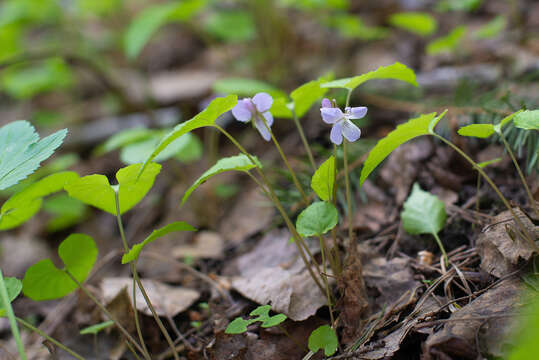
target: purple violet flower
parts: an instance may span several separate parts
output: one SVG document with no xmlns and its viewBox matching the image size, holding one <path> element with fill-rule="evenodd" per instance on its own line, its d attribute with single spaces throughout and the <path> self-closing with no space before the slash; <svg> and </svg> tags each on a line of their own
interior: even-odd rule
<svg viewBox="0 0 539 360">
<path fill-rule="evenodd" d="M 246 98 L 239 100 L 236 106 L 232 109 L 232 113 L 237 120 L 245 123 L 252 122 L 265 141 L 271 141 L 271 135 L 268 129 L 273 125 L 273 117 L 269 110 L 273 103 L 273 99 L 268 93 L 257 93 L 253 98 Z"/>
<path fill-rule="evenodd" d="M 347 107 L 344 113 L 338 108 L 328 99 L 324 98 L 322 101 L 321 114 L 323 121 L 333 125 L 330 134 L 330 139 L 334 144 L 339 145 L 343 142 L 343 135 L 349 142 L 353 142 L 359 139 L 362 131 L 350 120 L 353 119 L 361 119 L 367 114 L 367 107 Z"/>
</svg>

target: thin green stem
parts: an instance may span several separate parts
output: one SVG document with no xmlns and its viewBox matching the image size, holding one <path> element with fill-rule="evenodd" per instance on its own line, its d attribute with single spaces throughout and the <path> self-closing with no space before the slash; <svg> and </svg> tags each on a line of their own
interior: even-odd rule
<svg viewBox="0 0 539 360">
<path fill-rule="evenodd" d="M 337 147 L 334 143 L 333 146 L 334 171 L 333 178 L 333 187 L 331 196 L 331 200 L 336 207 L 337 201 L 337 178 L 338 170 L 337 172 L 338 167 L 337 156 Z M 341 272 L 341 262 L 339 253 L 339 249 L 337 239 L 337 229 L 334 227 L 331 231 L 333 241 L 334 253 L 334 259 L 336 266 L 336 271 L 334 275 L 339 276 Z"/>
<path fill-rule="evenodd" d="M 349 240 L 350 246 L 354 246 L 353 216 L 352 211 L 352 203 L 350 185 L 348 169 L 347 148 L 347 140 L 343 138 L 343 143 L 344 165 L 345 180 L 346 194 L 347 207 L 348 215 L 348 230 Z"/>
<path fill-rule="evenodd" d="M 476 194 L 475 209 L 476 213 L 475 218 L 476 216 L 476 221 L 479 222 L 479 218 L 480 202 L 480 194 L 481 182 L 481 178 L 480 174 L 477 174 Z M 472 224 L 472 228 L 475 228 L 475 224 Z"/>
<path fill-rule="evenodd" d="M 13 311 L 1 269 L 0 270 L 0 296 L 5 310 L 10 323 L 11 331 L 15 340 L 19 354 L 22 360 L 26 360 L 27 358 L 22 341 L 20 334 L 19 329 L 16 322 L 16 318 Z"/>
<path fill-rule="evenodd" d="M 539 210 L 536 202 L 531 192 L 523 173 L 510 146 L 507 141 L 502 131 L 500 131 L 499 134 L 509 155 L 511 158 L 518 173 L 530 201 L 530 203 L 534 211 L 537 218 L 539 218 Z"/>
<path fill-rule="evenodd" d="M 290 174 L 297 189 L 299 191 L 306 206 L 309 204 L 309 200 L 297 178 L 295 173 L 291 166 L 280 145 L 264 118 L 263 117 L 263 122 L 266 128 L 270 135 L 272 140 L 278 151 Z"/>
<path fill-rule="evenodd" d="M 438 235 L 438 234 L 434 232 L 432 233 L 443 255 L 444 260 L 446 264 L 449 264 L 449 260 L 446 252 L 441 240 Z"/>
<path fill-rule="evenodd" d="M 295 111 L 293 111 L 293 119 L 298 131 L 303 144 L 306 151 L 313 170 L 316 170 L 316 164 L 309 144 L 306 137 L 302 126 L 299 120 Z"/>
<path fill-rule="evenodd" d="M 132 343 L 135 348 L 143 355 L 145 359 L 150 360 L 152 359 L 144 353 L 143 349 L 129 333 L 113 315 L 107 310 L 105 306 L 101 304 L 89 290 L 81 283 L 66 269 L 62 270 L 70 277 L 72 281 L 76 283 L 77 285 L 91 301 L 95 303 L 96 305 L 109 319 L 113 321 L 122 334 L 128 341 Z"/>
<path fill-rule="evenodd" d="M 148 296 L 138 275 L 135 262 L 131 262 L 130 266 L 134 281 L 140 290 L 150 311 L 173 353 L 175 360 L 179 360 L 179 355 L 170 336 L 156 312 Z M 116 217 L 125 252 L 127 253 L 129 249 L 125 235 L 121 218 L 118 193 L 116 193 Z M 136 287 L 133 285 L 133 296 L 135 319 L 135 323 L 138 324 L 138 318 L 136 306 Z M 144 344 L 139 324 L 137 327 L 138 334 L 147 355 L 147 350 Z"/>
<path fill-rule="evenodd" d="M 133 300 L 133 312 L 135 323 L 136 332 L 142 347 L 144 351 L 145 356 L 151 357 L 150 356 L 143 337 L 139 320 L 136 304 L 136 291 L 135 280 L 133 276 L 133 290 L 132 294 Z M 116 212 L 116 217 L 119 230 L 125 253 L 129 252 L 129 247 L 126 238 L 121 216 L 119 202 L 119 196 L 118 192 L 115 192 Z M 131 266 L 133 271 L 134 262 L 131 262 Z"/>
<path fill-rule="evenodd" d="M 327 298 L 329 311 L 330 313 L 330 317 L 332 325 L 333 327 L 334 321 L 332 299 L 332 297 L 330 291 L 328 279 L 327 274 L 327 269 L 325 256 L 326 252 L 326 247 L 322 236 L 319 235 L 320 246 L 322 259 L 322 265 L 324 273 L 323 272 L 322 279 L 323 279 Z"/>
<path fill-rule="evenodd" d="M 20 318 L 16 317 L 16 321 L 20 323 L 23 326 L 32 331 L 36 333 L 61 349 L 68 353 L 75 358 L 81 360 L 85 360 L 85 358 L 69 348 L 53 338 L 38 328 L 35 327 L 31 324 L 24 320 Z"/>
<path fill-rule="evenodd" d="M 137 360 L 141 360 L 139 356 L 137 354 L 131 343 L 128 341 L 124 341 L 129 350 L 134 356 Z"/>
<path fill-rule="evenodd" d="M 252 164 L 256 165 L 255 169 L 261 178 L 264 184 L 265 184 L 270 195 L 270 199 L 274 204 L 278 210 L 285 222 L 294 239 L 300 255 L 309 273 L 323 294 L 324 292 L 324 288 L 320 282 L 320 280 L 313 270 L 310 262 L 305 255 L 305 249 L 309 255 L 312 262 L 317 266 L 316 261 L 310 252 L 303 238 L 298 232 L 284 209 L 269 181 L 262 170 L 257 165 L 257 163 L 254 159 L 233 136 L 221 127 L 217 125 L 213 125 L 238 148 L 241 153 L 248 157 Z M 317 269 L 319 274 L 319 269 Z"/>
<path fill-rule="evenodd" d="M 512 207 L 508 201 L 503 195 L 499 189 L 496 185 L 481 167 L 459 148 L 454 144 L 450 141 L 439 135 L 433 132 L 433 136 L 434 136 L 449 146 L 454 150 L 472 165 L 481 175 L 487 182 L 495 192 L 506 207 L 510 212 L 514 220 L 521 229 L 527 240 L 533 248 L 539 251 L 539 247 L 535 243 L 535 242 L 528 232 L 521 220 L 517 216 Z"/>
</svg>

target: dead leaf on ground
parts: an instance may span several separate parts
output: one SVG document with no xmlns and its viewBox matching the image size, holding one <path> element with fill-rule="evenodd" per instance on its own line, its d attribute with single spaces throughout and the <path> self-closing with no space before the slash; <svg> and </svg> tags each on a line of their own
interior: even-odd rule
<svg viewBox="0 0 539 360">
<path fill-rule="evenodd" d="M 516 270 L 520 261 L 526 261 L 530 259 L 534 252 L 534 250 L 527 240 L 517 234 L 516 229 L 520 229 L 513 219 L 510 211 L 505 211 L 494 218 L 491 223 L 484 228 L 477 241 L 477 251 L 481 259 L 481 268 L 491 274 L 499 278 Z M 536 239 L 539 235 L 539 227 L 533 225 L 529 218 L 519 208 L 513 208 L 515 213 L 521 221 L 530 235 Z"/>
<path fill-rule="evenodd" d="M 172 286 L 153 280 L 143 279 L 142 283 L 156 311 L 159 316 L 174 316 L 190 307 L 199 297 L 199 293 L 195 290 L 184 288 L 177 286 Z M 127 288 L 127 292 L 132 302 L 133 283 L 132 279 L 127 277 L 122 277 L 118 278 L 106 278 L 102 280 L 101 287 L 104 299 L 108 304 L 122 289 Z M 151 312 L 146 303 L 140 289 L 137 288 L 136 297 L 136 302 L 137 310 L 142 312 L 151 317 Z"/>
<path fill-rule="evenodd" d="M 427 360 L 440 358 L 432 355 L 441 353 L 452 359 L 477 359 L 477 350 L 478 346 L 483 355 L 490 355 L 503 358 L 503 349 L 508 344 L 504 341 L 512 330 L 510 318 L 505 316 L 510 315 L 515 309 L 519 302 L 521 289 L 520 281 L 516 278 L 511 278 L 486 292 L 467 305 L 452 314 L 449 322 L 445 324 L 443 329 L 429 336 L 425 344 L 423 358 Z M 476 336 L 478 336 L 479 344 L 476 344 Z"/>
<path fill-rule="evenodd" d="M 305 268 L 302 260 L 298 254 L 295 244 L 289 242 L 290 234 L 285 230 L 276 230 L 267 234 L 253 250 L 235 260 L 233 265 L 240 274 L 232 279 L 232 287 L 247 298 L 260 304 L 271 304 L 273 311 L 284 314 L 296 321 L 304 320 L 315 314 L 318 309 L 326 304 L 326 299 Z"/>
<path fill-rule="evenodd" d="M 190 245 L 183 245 L 175 246 L 172 251 L 173 258 L 183 258 L 187 257 L 200 258 L 209 258 L 218 259 L 223 257 L 224 251 L 224 242 L 222 237 L 218 233 L 209 231 L 202 231 L 204 232 L 197 233 L 194 238 L 194 244 Z"/>
</svg>

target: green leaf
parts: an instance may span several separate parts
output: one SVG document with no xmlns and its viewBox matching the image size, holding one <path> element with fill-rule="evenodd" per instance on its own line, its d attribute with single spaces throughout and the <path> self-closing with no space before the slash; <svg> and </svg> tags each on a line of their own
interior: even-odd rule
<svg viewBox="0 0 539 360">
<path fill-rule="evenodd" d="M 447 217 L 444 203 L 435 196 L 421 189 L 416 182 L 413 187 L 412 192 L 404 204 L 404 209 L 401 214 L 404 229 L 409 233 L 413 235 L 422 234 L 429 234 L 436 235 L 443 227 Z"/>
<path fill-rule="evenodd" d="M 319 85 L 328 81 L 329 81 L 332 76 L 326 76 L 315 80 L 311 81 L 297 88 L 291 92 L 290 96 L 293 101 L 294 106 L 294 110 L 298 118 L 303 117 L 311 107 L 311 106 L 325 95 L 329 88 L 323 88 Z"/>
<path fill-rule="evenodd" d="M 211 177 L 224 172 L 229 171 L 238 171 L 247 172 L 252 169 L 256 167 L 262 168 L 262 166 L 256 157 L 252 156 L 256 163 L 257 164 L 253 164 L 247 156 L 243 154 L 238 154 L 240 155 L 220 159 L 217 163 L 201 175 L 188 190 L 187 190 L 182 199 L 181 205 L 183 205 L 186 201 L 192 192 Z"/>
<path fill-rule="evenodd" d="M 22 289 L 22 283 L 19 279 L 12 277 L 5 277 L 4 280 L 5 285 L 8 295 L 9 301 L 10 303 L 17 298 L 17 297 L 20 293 Z M 6 315 L 6 310 L 3 306 L 1 299 L 0 302 L 0 317 L 2 317 Z"/>
<path fill-rule="evenodd" d="M 502 159 L 503 158 L 500 157 L 490 160 L 478 163 L 477 165 L 482 168 L 484 168 L 492 164 L 500 162 Z"/>
<path fill-rule="evenodd" d="M 0 190 L 5 189 L 17 183 L 35 171 L 39 166 L 41 162 L 50 157 L 53 153 L 62 143 L 67 133 L 67 129 L 61 130 L 49 136 L 39 140 L 39 136 L 32 125 L 26 121 L 15 121 L 0 128 L 0 146 L 2 150 L 0 153 Z"/>
<path fill-rule="evenodd" d="M 262 322 L 261 327 L 266 328 L 267 328 L 279 325 L 287 319 L 287 316 L 283 314 L 277 314 L 275 315 L 270 317 Z"/>
<path fill-rule="evenodd" d="M 252 18 L 249 12 L 236 10 L 230 11 L 220 11 L 209 15 L 204 23 L 204 27 L 205 31 L 217 38 L 229 42 L 241 42 L 251 40 L 256 36 L 256 28 Z"/>
<path fill-rule="evenodd" d="M 98 147 L 94 151 L 94 155 L 101 155 L 105 153 L 113 151 L 124 147 L 128 145 L 146 140 L 152 137 L 155 132 L 146 128 L 142 127 L 136 127 L 121 131 L 112 136 L 104 143 Z"/>
<path fill-rule="evenodd" d="M 325 83 L 321 85 L 324 88 L 343 88 L 352 90 L 369 80 L 378 79 L 391 79 L 400 80 L 411 84 L 418 87 L 416 76 L 413 70 L 398 62 L 397 63 L 384 67 L 380 67 L 376 70 L 369 72 L 365 74 L 349 78 L 340 79 Z"/>
<path fill-rule="evenodd" d="M 487 138 L 491 136 L 495 132 L 493 124 L 472 124 L 460 128 L 457 133 L 462 136 L 465 136 L 481 138 Z"/>
<path fill-rule="evenodd" d="M 330 356 L 334 354 L 337 350 L 338 346 L 338 339 L 336 333 L 334 329 L 327 325 L 323 325 L 313 331 L 309 337 L 308 344 L 308 349 L 314 353 L 318 352 L 320 349 L 324 349 L 325 356 Z"/>
<path fill-rule="evenodd" d="M 335 158 L 332 156 L 324 162 L 317 170 L 313 175 L 311 183 L 311 187 L 315 192 L 320 199 L 324 201 L 328 201 L 332 198 L 333 194 L 335 175 Z"/>
<path fill-rule="evenodd" d="M 0 211 L 0 230 L 7 230 L 18 226 L 25 222 L 38 212 L 41 207 L 42 202 L 42 198 L 56 192 L 63 190 L 64 185 L 79 178 L 76 172 L 66 171 L 50 175 L 32 184 L 21 191 L 15 194 L 4 203 Z"/>
<path fill-rule="evenodd" d="M 242 319 L 244 318 L 238 317 L 228 324 L 228 325 L 225 331 L 226 334 L 239 334 L 243 333 L 247 331 L 247 326 L 253 323 L 255 321 L 251 320 L 246 320 Z"/>
<path fill-rule="evenodd" d="M 436 19 L 431 16 L 430 14 L 421 12 L 405 12 L 393 14 L 389 19 L 389 23 L 395 26 L 406 30 L 421 36 L 427 36 L 433 34 L 436 30 L 438 25 Z"/>
<path fill-rule="evenodd" d="M 116 178 L 119 186 L 118 193 L 120 212 L 122 214 L 134 207 L 141 200 L 152 187 L 156 177 L 159 173 L 162 166 L 151 162 L 139 177 L 141 165 L 137 164 L 131 165 L 121 169 L 116 173 Z M 89 205 L 96 207 L 113 215 L 116 215 L 116 208 L 115 191 L 109 183 L 108 179 L 103 175 L 94 174 L 80 178 L 67 184 L 65 188 L 69 195 Z"/>
<path fill-rule="evenodd" d="M 451 31 L 448 35 L 441 37 L 437 38 L 428 44 L 426 50 L 428 55 L 434 55 L 446 52 L 452 52 L 456 50 L 459 45 L 461 40 L 467 31 L 467 26 L 458 26 Z"/>
<path fill-rule="evenodd" d="M 103 322 L 85 328 L 80 331 L 81 336 L 82 335 L 91 334 L 95 335 L 104 330 L 114 325 L 114 321 L 110 320 L 108 321 Z"/>
<path fill-rule="evenodd" d="M 360 184 L 362 184 L 374 169 L 392 152 L 399 146 L 408 141 L 419 136 L 431 134 L 430 133 L 429 129 L 434 126 L 445 113 L 445 112 L 436 117 L 436 113 L 424 114 L 417 118 L 412 119 L 405 123 L 397 126 L 396 129 L 389 133 L 385 138 L 381 139 L 371 151 L 361 171 Z"/>
<path fill-rule="evenodd" d="M 235 94 L 239 96 L 252 96 L 260 92 L 265 92 L 276 98 L 287 97 L 285 93 L 272 85 L 262 81 L 246 78 L 224 78 L 214 82 L 213 87 L 214 92 L 218 94 Z"/>
<path fill-rule="evenodd" d="M 515 126 L 522 129 L 531 130 L 539 130 L 539 110 L 527 110 L 517 115 L 515 119 Z"/>
<path fill-rule="evenodd" d="M 206 0 L 187 0 L 185 1 L 154 5 L 146 8 L 130 23 L 124 38 L 124 50 L 128 58 L 132 59 L 136 58 L 155 32 L 165 24 L 175 21 L 184 21 L 188 19 L 198 12 L 205 4 Z"/>
<path fill-rule="evenodd" d="M 344 13 L 340 14 L 334 14 L 325 22 L 330 26 L 337 29 L 340 35 L 346 38 L 366 40 L 376 40 L 385 38 L 389 34 L 389 30 L 383 27 L 369 26 L 364 23 L 357 15 L 351 14 Z"/>
<path fill-rule="evenodd" d="M 471 11 L 477 9 L 481 4 L 484 0 L 440 0 L 436 5 L 436 10 L 441 12 L 452 11 Z"/>
<path fill-rule="evenodd" d="M 505 16 L 500 15 L 495 18 L 483 26 L 478 29 L 474 32 L 473 36 L 478 39 L 487 39 L 496 37 L 506 28 L 507 24 L 507 20 Z"/>
<path fill-rule="evenodd" d="M 287 98 L 283 97 L 278 97 L 280 98 L 274 98 L 273 104 L 270 110 L 271 114 L 275 117 L 280 118 L 293 118 L 293 114 L 291 110 L 293 103 L 288 102 Z"/>
<path fill-rule="evenodd" d="M 500 134 L 504 126 L 513 120 L 513 118 L 514 118 L 523 112 L 523 110 L 520 110 L 516 112 L 511 114 L 500 121 L 501 122 L 493 126 L 494 131 L 498 134 Z"/>
<path fill-rule="evenodd" d="M 47 199 L 43 205 L 43 209 L 46 213 L 50 214 L 52 218 L 47 222 L 47 232 L 53 232 L 63 230 L 79 223 L 84 219 L 87 210 L 87 206 L 77 199 L 70 197 L 66 194 L 62 193 Z"/>
<path fill-rule="evenodd" d="M 77 285 L 63 270 L 56 268 L 50 259 L 45 259 L 31 266 L 26 272 L 23 281 L 23 291 L 26 296 L 36 301 L 51 300 L 63 297 L 67 295 L 76 289 Z M 58 255 L 63 262 L 66 270 L 70 272 L 77 281 L 84 282 L 91 270 L 97 259 L 98 251 L 94 240 L 89 236 L 82 234 L 72 234 L 61 243 L 58 250 Z"/>
<path fill-rule="evenodd" d="M 316 202 L 310 205 L 298 215 L 296 225 L 297 231 L 304 236 L 309 236 L 322 235 L 336 226 L 338 222 L 338 212 L 334 205 L 328 202 L 320 201 L 321 202 Z"/>
<path fill-rule="evenodd" d="M 156 148 L 146 160 L 141 169 L 142 172 L 149 162 L 150 162 L 166 148 L 169 144 L 183 135 L 186 134 L 195 129 L 208 126 L 213 126 L 218 117 L 230 110 L 237 104 L 237 95 L 228 95 L 230 96 L 216 98 L 210 103 L 206 109 L 191 119 L 176 126 L 171 132 L 164 136 Z"/>
<path fill-rule="evenodd" d="M 174 222 L 152 232 L 142 243 L 136 244 L 130 249 L 128 253 L 124 254 L 122 258 L 122 264 L 134 261 L 138 259 L 140 253 L 145 246 L 150 243 L 161 237 L 166 235 L 172 232 L 185 231 L 197 231 L 194 227 L 185 222 L 181 221 L 182 222 Z"/>
</svg>

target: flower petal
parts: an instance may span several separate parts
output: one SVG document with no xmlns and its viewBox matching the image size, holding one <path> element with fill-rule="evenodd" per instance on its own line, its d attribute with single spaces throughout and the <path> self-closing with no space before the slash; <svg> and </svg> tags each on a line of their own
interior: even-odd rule
<svg viewBox="0 0 539 360">
<path fill-rule="evenodd" d="M 342 119 L 343 119 L 344 115 L 340 109 L 338 108 L 328 108 L 324 107 L 320 109 L 322 118 L 323 121 L 329 124 L 333 124 Z"/>
<path fill-rule="evenodd" d="M 253 112 L 251 111 L 252 107 L 251 100 L 247 98 L 245 99 L 239 100 L 236 106 L 232 109 L 232 113 L 235 118 L 239 121 L 244 122 L 246 123 L 250 121 L 253 115 Z"/>
<path fill-rule="evenodd" d="M 354 107 L 350 108 L 347 108 L 347 112 L 349 115 L 348 119 L 360 119 L 364 117 L 366 115 L 367 111 L 367 107 Z"/>
<path fill-rule="evenodd" d="M 257 129 L 261 135 L 264 140 L 269 141 L 271 140 L 271 136 L 269 131 L 268 130 L 268 129 L 264 123 L 260 118 L 256 117 L 255 120 L 255 125 Z"/>
<path fill-rule="evenodd" d="M 255 105 L 258 112 L 263 113 L 269 110 L 270 110 L 271 107 L 273 103 L 273 98 L 268 94 L 263 92 L 255 95 L 252 99 L 252 101 Z"/>
<path fill-rule="evenodd" d="M 331 130 L 330 137 L 330 139 L 334 144 L 339 145 L 341 144 L 343 139 L 342 136 L 342 122 L 336 122 L 333 126 Z"/>
<path fill-rule="evenodd" d="M 326 98 L 324 98 L 321 103 L 321 107 L 324 108 L 329 108 L 333 107 L 333 105 L 330 99 Z"/>
<path fill-rule="evenodd" d="M 267 111 L 267 112 L 262 113 L 269 128 L 270 127 L 273 125 L 274 119 L 271 113 L 272 112 Z"/>
<path fill-rule="evenodd" d="M 342 135 L 350 142 L 354 142 L 360 138 L 361 134 L 361 130 L 354 124 L 350 121 L 349 122 L 348 120 L 343 122 L 342 129 Z"/>
</svg>

